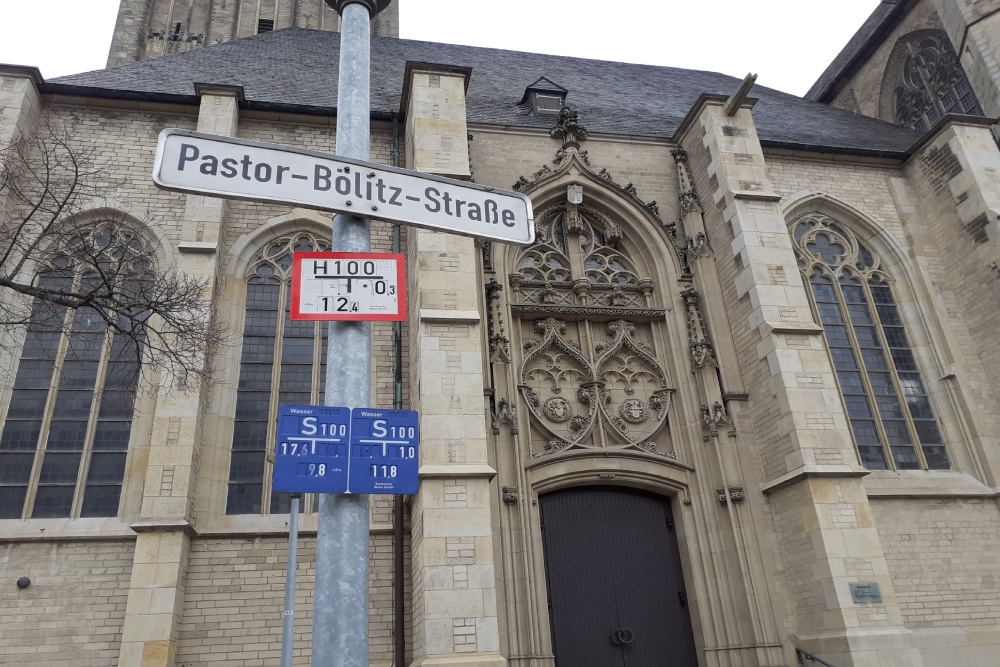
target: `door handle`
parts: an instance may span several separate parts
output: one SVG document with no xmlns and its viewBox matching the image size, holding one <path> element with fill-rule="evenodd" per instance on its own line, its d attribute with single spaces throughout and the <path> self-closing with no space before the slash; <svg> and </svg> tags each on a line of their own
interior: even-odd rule
<svg viewBox="0 0 1000 667">
<path fill-rule="evenodd" d="M 632 643 L 635 638 L 634 632 L 627 628 L 622 628 L 611 633 L 611 641 L 617 645 L 627 645 Z"/>
</svg>

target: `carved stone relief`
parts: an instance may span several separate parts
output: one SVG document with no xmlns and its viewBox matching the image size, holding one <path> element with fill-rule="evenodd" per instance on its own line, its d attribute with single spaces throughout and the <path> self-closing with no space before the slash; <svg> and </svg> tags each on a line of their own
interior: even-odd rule
<svg viewBox="0 0 1000 667">
<path fill-rule="evenodd" d="M 559 305 L 610 306 L 626 308 L 641 308 L 647 305 L 654 288 L 653 280 L 639 276 L 631 260 L 619 249 L 622 233 L 619 225 L 591 207 L 571 203 L 546 209 L 536 220 L 536 244 L 523 252 L 516 262 L 516 272 L 509 275 L 513 302 Z M 570 236 L 574 246 L 579 243 L 579 253 L 583 255 L 583 276 L 573 277 L 570 256 Z"/>
<path fill-rule="evenodd" d="M 539 456 L 575 447 L 638 447 L 646 451 L 657 452 L 652 442 L 665 426 L 672 388 L 660 363 L 654 358 L 648 341 L 651 334 L 651 324 L 638 325 L 624 320 L 616 320 L 603 324 L 605 339 L 586 346 L 586 323 L 561 321 L 551 317 L 521 324 L 525 351 L 519 381 L 519 387 L 532 418 L 533 425 L 541 435 L 542 447 L 532 454 Z"/>
</svg>

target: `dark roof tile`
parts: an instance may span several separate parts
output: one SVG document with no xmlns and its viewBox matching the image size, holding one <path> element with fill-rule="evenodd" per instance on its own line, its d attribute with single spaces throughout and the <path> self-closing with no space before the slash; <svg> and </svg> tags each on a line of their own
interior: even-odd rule
<svg viewBox="0 0 1000 667">
<path fill-rule="evenodd" d="M 373 38 L 371 103 L 373 112 L 389 113 L 399 110 L 406 61 L 448 64 L 473 68 L 467 95 L 467 115 L 470 123 L 550 128 L 552 119 L 516 113 L 525 88 L 543 76 L 568 89 L 566 103 L 580 113 L 580 119 L 589 132 L 671 138 L 701 94 L 729 95 L 738 88 L 741 80 L 718 73 L 388 38 Z M 57 78 L 48 84 L 55 91 L 64 86 L 98 89 L 105 92 L 192 96 L 194 82 L 243 86 L 248 103 L 332 109 L 337 105 L 338 33 L 291 28 L 115 68 Z M 762 143 L 774 145 L 811 147 L 846 152 L 904 153 L 920 135 L 913 131 L 758 86 L 751 93 L 760 100 L 753 111 Z"/>
</svg>

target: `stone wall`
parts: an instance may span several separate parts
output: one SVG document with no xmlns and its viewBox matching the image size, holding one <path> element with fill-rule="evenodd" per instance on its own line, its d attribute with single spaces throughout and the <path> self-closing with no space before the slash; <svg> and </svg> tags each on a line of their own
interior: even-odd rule
<svg viewBox="0 0 1000 667">
<path fill-rule="evenodd" d="M 995 557 L 1000 550 L 1000 511 L 993 499 L 876 499 L 872 506 L 906 626 L 915 628 L 961 626 L 995 625 L 1000 617 L 1000 559 Z"/>
<path fill-rule="evenodd" d="M 41 665 L 70 664 L 82 667 L 108 667 L 117 665 L 133 560 L 134 540 L 115 541 L 6 542 L 0 546 L 0 570 L 5 590 L 0 599 L 0 665 Z M 32 581 L 26 589 L 15 588 L 15 581 L 24 575 Z"/>
<path fill-rule="evenodd" d="M 261 20 L 273 21 L 273 30 L 292 27 L 329 31 L 340 31 L 340 16 L 323 0 L 300 0 L 296 2 L 282 2 L 278 0 L 197 0 L 181 3 L 170 0 L 122 0 L 108 57 L 108 67 L 191 50 L 257 34 Z M 372 35 L 384 37 L 399 37 L 399 0 L 395 0 L 373 20 Z"/>
<path fill-rule="evenodd" d="M 832 106 L 893 122 L 891 98 L 892 85 L 887 86 L 890 99 L 884 99 L 887 89 L 883 87 L 885 78 L 895 83 L 901 60 L 892 52 L 900 37 L 917 30 L 942 30 L 943 26 L 933 8 L 925 1 L 919 2 L 909 11 L 896 27 L 892 29 L 864 64 L 854 73 L 840 82 L 836 93 L 829 103 Z M 890 70 L 887 74 L 887 66 Z"/>
<path fill-rule="evenodd" d="M 186 667 L 217 665 L 221 662 L 231 666 L 249 667 L 277 664 L 281 653 L 282 619 L 288 548 L 287 537 L 233 537 L 192 540 L 177 661 Z M 369 638 L 370 661 L 373 666 L 392 664 L 394 648 L 393 623 L 393 588 L 392 535 L 373 534 L 369 548 L 369 591 L 370 597 Z M 308 662 L 312 631 L 312 605 L 315 576 L 315 535 L 300 538 L 296 590 L 294 661 L 298 664 Z M 407 587 L 404 603 L 409 617 L 410 593 Z M 408 580 L 409 560 L 407 556 L 404 577 Z"/>
</svg>

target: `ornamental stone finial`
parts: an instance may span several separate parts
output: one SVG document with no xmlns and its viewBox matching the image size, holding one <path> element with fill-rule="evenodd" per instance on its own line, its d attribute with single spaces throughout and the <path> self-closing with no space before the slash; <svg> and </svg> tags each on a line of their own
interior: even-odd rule
<svg viewBox="0 0 1000 667">
<path fill-rule="evenodd" d="M 386 8 L 391 2 L 391 0 L 325 0 L 328 5 L 342 15 L 344 9 L 347 5 L 356 3 L 367 6 L 372 17 Z"/>
<path fill-rule="evenodd" d="M 550 130 L 550 136 L 564 140 L 564 147 L 567 145 L 574 145 L 578 148 L 578 142 L 587 139 L 588 133 L 585 127 L 580 124 L 578 118 L 578 112 L 568 107 L 564 106 L 560 111 L 556 126 Z"/>
</svg>

